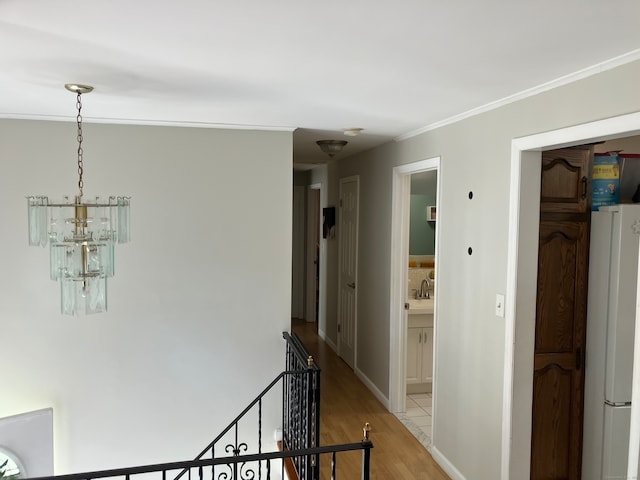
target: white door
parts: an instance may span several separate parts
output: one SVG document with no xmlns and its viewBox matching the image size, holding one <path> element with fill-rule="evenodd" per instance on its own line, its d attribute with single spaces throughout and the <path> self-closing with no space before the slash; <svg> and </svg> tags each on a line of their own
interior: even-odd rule
<svg viewBox="0 0 640 480">
<path fill-rule="evenodd" d="M 340 200 L 338 232 L 339 240 L 339 285 L 338 308 L 338 354 L 351 368 L 355 368 L 357 301 L 357 264 L 359 176 L 341 179 L 339 192 Z"/>
</svg>

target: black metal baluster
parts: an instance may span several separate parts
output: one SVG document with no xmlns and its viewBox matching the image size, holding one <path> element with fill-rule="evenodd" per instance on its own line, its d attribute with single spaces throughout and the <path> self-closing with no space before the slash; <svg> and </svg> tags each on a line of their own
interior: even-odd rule
<svg viewBox="0 0 640 480">
<path fill-rule="evenodd" d="M 320 427 L 319 413 L 320 405 L 320 371 L 316 367 L 313 372 L 313 386 L 312 384 L 313 394 L 312 419 L 312 447 L 316 447 L 319 446 Z M 313 476 L 314 480 L 320 479 L 320 466 L 319 455 L 315 454 L 314 458 L 315 460 Z"/>
<path fill-rule="evenodd" d="M 300 374 L 297 375 L 296 406 L 296 421 L 297 427 L 296 431 L 301 433 L 302 425 L 302 397 L 303 399 L 302 390 L 302 378 Z M 306 476 L 304 460 L 305 459 L 301 456 L 298 457 L 299 471 L 302 479 L 306 480 Z M 299 449 L 304 448 L 301 441 L 300 435 L 297 435 L 295 448 Z"/>
<path fill-rule="evenodd" d="M 236 421 L 235 428 L 235 446 L 234 455 L 238 455 L 239 454 L 238 441 L 238 425 Z M 233 465 L 233 478 L 234 480 L 238 478 L 238 465 L 236 461 Z"/>
<path fill-rule="evenodd" d="M 262 399 L 260 399 L 258 403 L 258 453 L 262 453 L 261 449 L 262 435 Z M 258 461 L 258 476 L 259 480 L 262 478 L 261 473 L 261 461 Z"/>
<path fill-rule="evenodd" d="M 372 445 L 369 437 L 369 433 L 371 429 L 370 424 L 366 422 L 363 429 L 363 437 L 362 444 L 363 448 L 362 459 L 362 480 L 369 480 L 370 476 L 370 449 Z"/>
<path fill-rule="evenodd" d="M 309 386 L 309 378 L 308 371 L 305 371 L 302 376 L 303 388 L 303 395 L 301 395 L 303 407 L 302 413 L 303 423 L 301 431 L 302 433 L 303 448 L 310 448 L 309 427 L 309 415 L 310 411 L 309 406 L 309 395 L 310 391 Z M 307 480 L 311 480 L 311 456 L 307 455 L 304 459 L 305 467 L 305 477 Z"/>
<path fill-rule="evenodd" d="M 211 476 L 212 480 L 215 480 L 215 465 L 212 464 L 211 467 Z M 215 445 L 212 445 L 211 450 L 211 458 L 214 459 L 215 457 Z"/>
<path fill-rule="evenodd" d="M 363 449 L 362 458 L 362 480 L 369 480 L 370 478 L 370 448 L 365 448 Z"/>
<path fill-rule="evenodd" d="M 333 452 L 332 454 L 331 469 L 331 480 L 335 480 L 336 478 L 336 452 Z"/>
</svg>

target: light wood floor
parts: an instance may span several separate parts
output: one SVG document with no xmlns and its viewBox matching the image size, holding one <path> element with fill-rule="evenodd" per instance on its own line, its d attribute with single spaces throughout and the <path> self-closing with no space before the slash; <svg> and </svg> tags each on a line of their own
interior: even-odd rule
<svg viewBox="0 0 640 480">
<path fill-rule="evenodd" d="M 358 442 L 363 438 L 363 427 L 366 421 L 370 423 L 370 438 L 374 446 L 371 452 L 371 479 L 385 480 L 396 479 L 409 480 L 414 479 L 449 480 L 449 478 L 435 462 L 429 453 L 394 415 L 387 411 L 353 372 L 316 333 L 316 324 L 292 319 L 292 329 L 300 338 L 321 369 L 321 420 L 320 429 L 321 445 L 325 445 Z M 361 452 L 339 453 L 337 460 L 337 480 L 354 480 L 360 478 Z M 322 478 L 330 478 L 330 458 L 321 458 L 321 468 Z"/>
</svg>

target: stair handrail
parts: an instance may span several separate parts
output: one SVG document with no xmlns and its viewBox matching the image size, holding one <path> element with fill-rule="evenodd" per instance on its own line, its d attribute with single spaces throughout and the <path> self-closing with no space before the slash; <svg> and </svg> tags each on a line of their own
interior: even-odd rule
<svg viewBox="0 0 640 480">
<path fill-rule="evenodd" d="M 342 452 L 358 450 L 363 451 L 362 472 L 362 480 L 370 480 L 370 454 L 373 444 L 367 435 L 361 442 L 327 446 L 296 450 L 278 451 L 257 454 L 237 455 L 224 457 L 154 464 L 140 466 L 52 476 L 30 477 L 23 480 L 92 480 L 115 477 L 123 477 L 127 480 L 133 475 L 162 472 L 162 480 L 167 478 L 167 472 L 180 469 L 188 471 L 197 467 L 200 480 L 203 478 L 203 468 L 210 466 L 248 464 L 246 463 L 267 461 L 267 471 L 270 472 L 270 461 L 289 458 L 297 456 L 310 456 L 332 453 L 332 462 L 335 470 L 336 454 Z"/>
</svg>

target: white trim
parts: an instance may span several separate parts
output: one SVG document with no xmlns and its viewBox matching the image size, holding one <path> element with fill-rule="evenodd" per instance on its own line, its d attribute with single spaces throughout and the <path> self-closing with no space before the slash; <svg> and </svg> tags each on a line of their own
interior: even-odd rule
<svg viewBox="0 0 640 480">
<path fill-rule="evenodd" d="M 640 134 L 640 112 L 628 114 L 544 133 L 518 138 L 512 141 L 510 192 L 509 227 L 507 266 L 507 276 L 505 332 L 505 364 L 503 389 L 503 416 L 501 480 L 512 478 L 528 478 L 530 465 L 522 458 L 518 458 L 523 445 L 530 444 L 530 426 L 531 421 L 530 402 L 528 412 L 524 402 L 517 402 L 513 399 L 523 387 L 532 389 L 532 379 L 531 370 L 515 364 L 516 352 L 523 349 L 531 349 L 534 340 L 531 328 L 524 335 L 520 331 L 524 326 L 518 322 L 518 317 L 524 317 L 526 303 L 535 292 L 536 287 L 535 282 L 523 281 L 526 272 L 520 271 L 518 252 L 521 244 L 533 242 L 537 242 L 537 238 L 532 238 L 534 229 L 525 229 L 525 218 L 522 214 L 528 202 L 535 199 L 523 195 L 523 167 L 530 165 L 535 156 L 527 155 L 527 151 L 539 151 L 571 145 Z M 640 425 L 632 425 L 631 439 L 640 438 Z M 514 431 L 513 418 L 518 418 L 524 428 Z M 640 405 L 632 405 L 632 416 L 635 408 L 637 416 Z M 529 438 L 525 438 L 528 424 Z M 518 387 L 513 387 L 517 379 Z"/>
<path fill-rule="evenodd" d="M 634 340 L 634 347 L 632 377 L 632 389 L 630 425 L 630 433 L 628 453 L 627 478 L 638 479 L 638 474 L 640 455 L 640 409 L 637 404 L 640 404 L 640 347 L 640 296 L 637 295 L 640 290 L 640 257 L 639 255 L 638 270 L 638 277 L 636 291 L 636 313 Z"/>
<path fill-rule="evenodd" d="M 399 136 L 394 139 L 396 141 L 402 141 L 422 134 L 460 121 L 504 106 L 541 93 L 615 68 L 635 61 L 640 59 L 640 48 L 578 71 L 561 77 L 534 87 L 467 111 L 462 113 L 420 128 Z"/>
<path fill-rule="evenodd" d="M 319 235 L 320 250 L 319 259 L 320 264 L 319 293 L 319 300 L 317 324 L 319 332 L 324 332 L 326 325 L 327 291 L 327 239 L 322 238 L 322 235 Z M 320 209 L 327 207 L 327 190 L 325 182 L 319 182 L 320 188 Z M 320 210 L 319 227 L 319 233 L 322 229 L 322 214 Z M 326 168 L 325 170 L 325 179 L 326 177 Z"/>
<path fill-rule="evenodd" d="M 507 272 L 505 318 L 504 378 L 503 395 L 503 419 L 501 476 L 502 480 L 509 480 L 509 456 L 511 440 L 512 422 L 512 406 L 514 363 L 515 323 L 515 306 L 517 274 L 518 242 L 518 229 L 519 225 L 521 165 L 519 158 L 520 153 L 512 143 L 512 153 L 510 187 L 508 243 L 507 258 Z M 517 157 L 519 161 L 513 161 Z"/>
<path fill-rule="evenodd" d="M 452 480 L 467 480 L 462 473 L 458 471 L 455 467 L 433 444 L 430 450 L 431 454 L 434 459 L 438 464 Z"/>
<path fill-rule="evenodd" d="M 324 330 L 320 330 L 320 327 L 318 330 L 318 336 L 337 354 L 337 346 L 326 334 Z"/>
<path fill-rule="evenodd" d="M 441 189 L 440 156 L 394 167 L 392 177 L 392 215 L 390 260 L 391 264 L 390 293 L 390 345 L 389 362 L 390 366 L 389 375 L 389 411 L 396 413 L 403 412 L 405 408 L 406 386 L 405 376 L 406 368 L 406 357 L 405 359 L 407 322 L 404 306 L 405 300 L 408 295 L 407 288 L 409 245 L 409 213 L 410 174 L 431 170 L 438 170 L 437 187 L 438 203 L 440 207 Z M 432 386 L 434 395 L 437 379 L 434 374 Z M 435 336 L 436 332 L 434 314 L 434 353 L 436 348 Z M 438 229 L 436 229 L 436 257 L 438 245 Z"/>
<path fill-rule="evenodd" d="M 319 302 L 319 293 L 320 283 L 318 277 L 318 291 L 316 294 L 316 269 L 320 269 L 320 240 L 321 216 L 320 212 L 321 204 L 321 183 L 306 186 L 306 194 L 307 202 L 306 215 L 307 223 L 305 243 L 306 247 L 305 266 L 305 282 L 306 286 L 305 297 L 305 320 L 308 322 L 318 322 L 318 312 L 316 312 L 316 302 Z M 316 246 L 317 248 L 317 259 L 316 256 Z M 317 265 L 313 262 L 318 261 Z"/>
<path fill-rule="evenodd" d="M 141 119 L 125 119 L 101 117 L 91 117 L 83 115 L 82 121 L 86 123 L 125 125 L 159 126 L 176 127 L 204 128 L 215 129 L 246 130 L 273 131 L 278 131 L 291 132 L 295 131 L 298 127 L 284 126 L 251 125 L 218 123 L 189 121 L 173 121 Z M 0 113 L 0 119 L 24 120 L 76 122 L 76 117 L 57 115 L 19 114 L 7 113 Z"/>
<path fill-rule="evenodd" d="M 357 369 L 354 371 L 356 375 L 382 404 L 389 411 L 389 400 L 376 386 L 360 369 Z"/>
<path fill-rule="evenodd" d="M 305 196 L 306 194 L 304 186 L 293 186 L 293 217 L 292 240 L 292 273 L 291 304 L 291 314 L 293 318 L 305 318 L 305 284 L 306 268 L 305 247 L 307 239 L 307 234 L 305 230 L 305 220 L 307 213 L 305 210 Z"/>
</svg>

